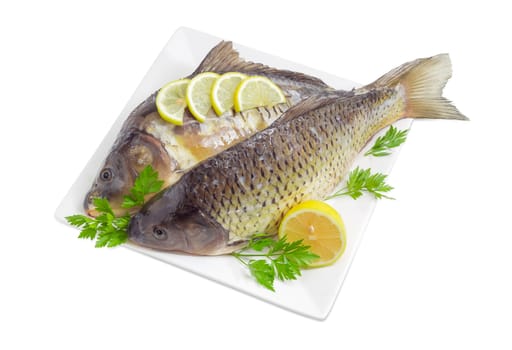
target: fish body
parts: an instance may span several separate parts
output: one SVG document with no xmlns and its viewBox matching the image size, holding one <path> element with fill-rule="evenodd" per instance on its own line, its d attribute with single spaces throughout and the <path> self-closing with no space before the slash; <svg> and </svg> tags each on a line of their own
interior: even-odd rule
<svg viewBox="0 0 512 350">
<path fill-rule="evenodd" d="M 369 85 L 353 91 L 352 95 L 307 98 L 285 112 L 281 118 L 261 132 L 202 162 L 189 171 L 175 184 L 151 200 L 132 218 L 129 228 L 129 237 L 133 243 L 155 249 L 209 255 L 225 254 L 238 249 L 252 236 L 260 233 L 275 234 L 282 218 L 289 209 L 305 200 L 322 199 L 329 195 L 347 174 L 355 158 L 367 142 L 381 129 L 404 117 L 421 118 L 466 119 L 440 93 L 451 73 L 450 61 L 446 54 L 406 63 Z"/>
<path fill-rule="evenodd" d="M 93 205 L 93 198 L 100 197 L 108 199 L 115 213 L 122 214 L 126 211 L 121 206 L 124 196 L 129 194 L 135 179 L 143 168 L 150 165 L 157 170 L 166 187 L 175 183 L 187 170 L 203 160 L 224 150 L 270 125 L 290 107 L 309 96 L 318 95 L 340 94 L 317 78 L 300 73 L 272 68 L 264 65 L 243 60 L 233 48 L 231 42 L 222 42 L 211 50 L 200 65 L 188 78 L 191 78 L 202 72 L 215 72 L 220 74 L 231 71 L 241 72 L 247 75 L 260 75 L 268 77 L 282 89 L 288 102 L 271 107 L 262 107 L 239 113 L 229 112 L 219 118 L 212 112 L 202 124 L 194 119 L 186 108 L 183 126 L 177 126 L 162 120 L 157 111 L 155 101 L 158 91 L 152 94 L 132 112 L 124 123 L 108 155 L 84 200 L 84 208 L 92 217 L 97 215 Z"/>
</svg>

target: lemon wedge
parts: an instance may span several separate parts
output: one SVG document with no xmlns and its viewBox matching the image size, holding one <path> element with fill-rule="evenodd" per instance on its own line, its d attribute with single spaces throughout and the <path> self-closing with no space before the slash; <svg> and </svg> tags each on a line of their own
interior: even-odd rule
<svg viewBox="0 0 512 350">
<path fill-rule="evenodd" d="M 192 78 L 187 88 L 186 95 L 186 101 L 190 112 L 199 122 L 204 122 L 211 107 L 210 94 L 212 86 L 219 76 L 219 74 L 211 72 L 205 72 L 199 74 Z"/>
<path fill-rule="evenodd" d="M 235 111 L 238 112 L 262 106 L 269 107 L 281 103 L 285 103 L 286 99 L 281 89 L 268 78 L 260 76 L 251 76 L 241 81 L 235 92 L 234 103 Z"/>
<path fill-rule="evenodd" d="M 163 86 L 156 95 L 156 105 L 159 115 L 165 120 L 176 125 L 183 125 L 184 110 L 187 105 L 186 98 L 186 91 L 190 81 L 189 79 L 182 79 L 173 81 Z"/>
<path fill-rule="evenodd" d="M 229 72 L 222 75 L 213 83 L 210 97 L 212 106 L 218 116 L 223 114 L 234 106 L 234 98 L 235 92 L 237 88 L 241 81 L 247 77 L 245 74 L 237 72 Z"/>
<path fill-rule="evenodd" d="M 310 251 L 320 257 L 309 266 L 314 267 L 328 266 L 332 264 L 340 258 L 345 250 L 346 246 L 346 233 L 345 226 L 341 217 L 335 209 L 326 203 L 318 200 L 310 200 L 299 204 L 288 211 L 281 222 L 278 233 L 280 238 L 286 236 L 287 240 L 291 241 L 302 240 L 304 245 L 310 246 Z"/>
</svg>

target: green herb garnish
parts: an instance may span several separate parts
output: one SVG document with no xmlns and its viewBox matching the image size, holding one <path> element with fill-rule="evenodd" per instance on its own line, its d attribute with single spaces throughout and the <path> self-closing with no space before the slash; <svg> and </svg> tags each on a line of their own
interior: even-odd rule
<svg viewBox="0 0 512 350">
<path fill-rule="evenodd" d="M 127 229 L 130 221 L 130 214 L 118 217 L 114 213 L 107 199 L 103 198 L 94 198 L 93 203 L 96 210 L 101 213 L 98 217 L 94 218 L 79 214 L 65 217 L 68 223 L 81 229 L 78 238 L 96 240 L 95 247 L 112 247 L 117 246 L 126 242 L 128 237 Z M 158 180 L 158 173 L 149 165 L 140 172 L 129 195 L 124 197 L 122 208 L 132 208 L 138 206 L 142 206 L 146 195 L 160 191 L 164 181 Z"/>
<path fill-rule="evenodd" d="M 66 220 L 72 225 L 80 228 L 81 232 L 77 238 L 96 240 L 95 247 L 114 247 L 127 241 L 127 228 L 130 218 L 128 214 L 121 217 L 116 217 L 113 212 L 107 200 L 103 198 L 95 198 L 93 202 L 97 211 L 101 213 L 97 218 L 91 218 L 84 215 L 74 215 L 66 217 Z"/>
<path fill-rule="evenodd" d="M 277 240 L 263 234 L 253 236 L 246 247 L 239 251 L 230 253 L 242 263 L 247 266 L 251 274 L 259 284 L 274 292 L 274 283 L 276 276 L 280 281 L 289 280 L 294 280 L 301 275 L 301 270 L 309 266 L 318 256 L 309 250 L 310 247 L 302 244 L 302 240 L 291 242 L 287 242 L 285 236 Z"/>
<path fill-rule="evenodd" d="M 386 195 L 382 194 L 390 191 L 394 188 L 385 182 L 387 175 L 380 173 L 376 173 L 372 174 L 370 168 L 365 169 L 363 170 L 358 167 L 350 173 L 345 186 L 341 189 L 326 198 L 326 200 L 347 195 L 351 196 L 354 200 L 362 196 L 364 192 L 368 192 L 378 199 L 384 198 L 391 199 L 395 199 Z"/>
<path fill-rule="evenodd" d="M 386 156 L 390 154 L 389 149 L 397 147 L 405 142 L 407 136 L 408 130 L 399 130 L 391 125 L 390 127 L 384 135 L 377 138 L 373 147 L 363 155 L 367 156 L 371 155 L 377 157 Z"/>
<path fill-rule="evenodd" d="M 133 186 L 130 191 L 130 195 L 124 196 L 124 199 L 122 205 L 123 208 L 131 208 L 137 206 L 142 206 L 144 203 L 144 197 L 148 194 L 159 192 L 164 182 L 158 179 L 158 173 L 149 165 L 140 172 L 140 173 L 135 181 Z"/>
</svg>

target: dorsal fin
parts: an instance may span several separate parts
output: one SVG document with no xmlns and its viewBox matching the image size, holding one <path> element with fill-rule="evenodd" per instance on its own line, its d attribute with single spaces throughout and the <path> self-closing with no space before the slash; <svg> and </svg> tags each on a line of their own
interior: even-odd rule
<svg viewBox="0 0 512 350">
<path fill-rule="evenodd" d="M 322 107 L 344 99 L 350 95 L 341 93 L 339 95 L 331 94 L 327 94 L 315 95 L 307 98 L 301 101 L 297 104 L 286 111 L 273 125 L 278 125 L 289 121 L 295 118 L 317 109 Z"/>
<path fill-rule="evenodd" d="M 192 74 L 193 76 L 202 72 L 217 72 L 219 73 L 226 72 L 229 70 L 241 64 L 238 62 L 245 62 L 239 57 L 239 53 L 232 48 L 232 42 L 226 41 L 222 41 L 211 49 L 200 64 Z"/>
<path fill-rule="evenodd" d="M 193 73 L 192 76 L 202 72 L 215 72 L 220 74 L 232 71 L 241 72 L 250 75 L 260 75 L 277 76 L 306 84 L 310 84 L 322 88 L 328 88 L 330 87 L 318 78 L 301 73 L 273 68 L 263 64 L 251 62 L 240 58 L 239 54 L 233 47 L 232 42 L 228 41 L 221 41 L 208 53 L 201 63 Z"/>
</svg>

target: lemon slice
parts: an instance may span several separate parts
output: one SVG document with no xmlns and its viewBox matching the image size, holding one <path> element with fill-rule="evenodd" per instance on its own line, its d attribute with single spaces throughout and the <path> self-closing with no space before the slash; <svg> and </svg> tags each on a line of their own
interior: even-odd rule
<svg viewBox="0 0 512 350">
<path fill-rule="evenodd" d="M 290 210 L 284 217 L 279 228 L 279 238 L 286 236 L 289 241 L 303 240 L 303 244 L 310 246 L 310 251 L 320 257 L 309 266 L 314 267 L 319 267 L 333 264 L 343 253 L 346 247 L 346 230 L 342 219 L 336 210 L 326 203 L 321 201 L 313 200 L 309 200 L 297 205 Z"/>
<path fill-rule="evenodd" d="M 234 104 L 234 98 L 235 92 L 237 88 L 241 81 L 247 77 L 245 74 L 237 72 L 229 72 L 222 75 L 213 83 L 210 97 L 211 99 L 212 106 L 218 116 L 222 115 L 224 113 L 232 108 Z"/>
<path fill-rule="evenodd" d="M 206 118 L 207 114 L 211 107 L 210 94 L 212 86 L 215 81 L 219 76 L 219 74 L 211 72 L 205 72 L 199 74 L 192 78 L 187 88 L 186 95 L 186 101 L 190 112 L 198 121 L 203 122 Z"/>
<path fill-rule="evenodd" d="M 176 125 L 183 125 L 183 120 L 184 110 L 187 105 L 186 98 L 186 91 L 190 81 L 189 79 L 182 79 L 173 81 L 163 86 L 156 95 L 156 106 L 159 114 L 163 119 Z"/>
<path fill-rule="evenodd" d="M 245 79 L 240 83 L 235 92 L 234 103 L 235 111 L 238 112 L 262 106 L 270 107 L 277 104 L 286 102 L 286 99 L 281 89 L 268 78 L 260 76 L 252 76 Z"/>
</svg>

